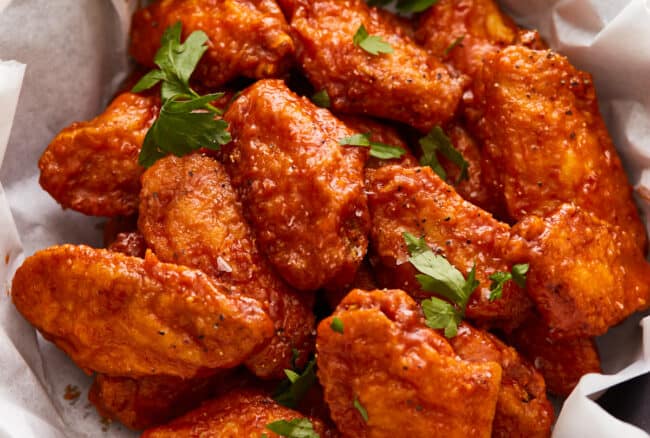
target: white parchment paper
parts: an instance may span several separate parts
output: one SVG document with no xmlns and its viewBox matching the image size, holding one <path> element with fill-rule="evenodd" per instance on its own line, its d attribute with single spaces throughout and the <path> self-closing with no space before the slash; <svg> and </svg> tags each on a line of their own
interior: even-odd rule
<svg viewBox="0 0 650 438">
<path fill-rule="evenodd" d="M 100 245 L 102 220 L 63 210 L 38 186 L 37 160 L 45 147 L 58 131 L 73 121 L 89 119 L 101 112 L 119 82 L 127 72 L 126 39 L 129 18 L 137 0 L 0 0 L 0 161 L 4 159 L 0 170 L 0 283 L 7 292 L 13 273 L 25 255 L 52 244 L 67 242 Z M 575 65 L 593 74 L 604 114 L 632 182 L 650 200 L 650 0 L 502 0 L 502 4 L 521 24 L 538 29 L 553 48 L 568 56 Z M 91 379 L 78 370 L 65 355 L 36 335 L 33 329 L 14 310 L 6 292 L 0 296 L 0 437 L 127 437 L 136 435 L 117 424 L 104 424 L 86 398 Z M 554 431 L 554 437 L 648 437 L 645 433 L 610 416 L 591 399 L 607 387 L 650 371 L 650 320 L 635 316 L 599 340 L 604 371 L 618 375 L 586 375 L 565 404 Z M 81 397 L 71 400 L 65 400 L 66 389 L 79 388 Z M 640 205 L 650 214 L 650 202 L 641 200 Z"/>
</svg>

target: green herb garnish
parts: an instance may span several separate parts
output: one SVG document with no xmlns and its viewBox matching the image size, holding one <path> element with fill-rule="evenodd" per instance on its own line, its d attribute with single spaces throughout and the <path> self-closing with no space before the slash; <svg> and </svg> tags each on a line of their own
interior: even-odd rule
<svg viewBox="0 0 650 438">
<path fill-rule="evenodd" d="M 161 97 L 163 103 L 158 117 L 146 134 L 138 160 L 139 164 L 148 168 L 158 159 L 170 154 L 183 156 L 203 147 L 216 150 L 231 140 L 227 123 L 223 120 L 215 120 L 215 116 L 222 115 L 222 110 L 213 106 L 210 102 L 222 97 L 224 93 L 215 93 L 201 96 L 190 87 L 189 82 L 190 77 L 207 48 L 207 35 L 201 31 L 194 31 L 181 45 L 180 41 L 182 26 L 180 21 L 165 30 L 161 40 L 161 46 L 153 59 L 159 69 L 150 71 L 133 87 L 132 92 L 141 92 L 161 83 Z"/>
<path fill-rule="evenodd" d="M 421 165 L 431 167 L 441 179 L 446 180 L 448 175 L 438 160 L 437 153 L 441 154 L 460 168 L 460 173 L 456 181 L 457 184 L 464 179 L 468 179 L 468 170 L 469 164 L 458 150 L 453 145 L 440 126 L 435 126 L 425 137 L 421 138 L 419 142 L 422 148 L 423 154 L 420 160 Z"/>
<path fill-rule="evenodd" d="M 440 0 L 398 0 L 396 6 L 397 10 L 404 13 L 414 13 L 421 12 L 436 4 Z M 368 0 L 367 4 L 371 6 L 385 6 L 393 2 L 393 0 Z"/>
<path fill-rule="evenodd" d="M 399 147 L 388 145 L 370 140 L 371 133 L 365 133 L 363 134 L 355 134 L 351 136 L 340 139 L 338 144 L 345 145 L 349 145 L 353 146 L 366 147 L 370 148 L 370 156 L 381 159 L 392 159 L 399 158 L 407 152 Z"/>
<path fill-rule="evenodd" d="M 336 332 L 342 334 L 344 333 L 344 325 L 342 320 L 338 317 L 333 317 L 332 321 L 330 325 L 331 329 Z"/>
<path fill-rule="evenodd" d="M 317 380 L 315 368 L 316 366 L 316 359 L 314 358 L 308 363 L 303 372 L 299 374 L 293 370 L 284 369 L 287 379 L 280 384 L 274 395 L 274 399 L 281 405 L 291 408 L 295 408 L 300 400 L 301 400 Z"/>
<path fill-rule="evenodd" d="M 311 97 L 312 102 L 316 105 L 322 108 L 329 108 L 331 104 L 330 98 L 328 93 L 326 89 L 322 89 L 316 93 Z"/>
<path fill-rule="evenodd" d="M 529 264 L 516 264 L 512 267 L 511 272 L 496 272 L 489 277 L 492 282 L 490 286 L 490 292 L 489 301 L 493 301 L 502 297 L 503 289 L 506 282 L 512 280 L 522 289 L 526 287 L 526 275 L 529 269 Z"/>
<path fill-rule="evenodd" d="M 309 419 L 305 418 L 298 418 L 291 420 L 281 420 L 270 423 L 266 425 L 267 429 L 283 437 L 292 438 L 320 438 L 319 434 L 315 432 L 313 425 Z"/>
<path fill-rule="evenodd" d="M 461 44 L 465 37 L 465 35 L 461 35 L 461 36 L 455 39 L 445 50 L 443 54 L 444 57 L 446 57 L 450 54 L 452 50 Z"/>
<path fill-rule="evenodd" d="M 363 23 L 358 29 L 353 38 L 354 45 L 361 48 L 372 55 L 377 55 L 381 53 L 388 54 L 393 52 L 393 49 L 388 42 L 384 40 L 379 36 L 369 35 Z"/>
<path fill-rule="evenodd" d="M 422 306 L 427 326 L 434 329 L 444 329 L 445 336 L 449 338 L 456 336 L 458 327 L 464 316 L 469 299 L 480 283 L 475 279 L 475 266 L 469 273 L 466 280 L 462 273 L 447 261 L 445 257 L 433 253 L 423 238 L 418 238 L 406 231 L 403 236 L 410 255 L 409 261 L 419 273 L 416 277 L 423 290 L 442 296 L 445 300 L 433 297 L 422 301 Z"/>
<path fill-rule="evenodd" d="M 353 403 L 353 406 L 358 410 L 363 419 L 366 424 L 368 421 L 368 414 L 366 409 L 365 408 L 355 396 Z"/>
</svg>

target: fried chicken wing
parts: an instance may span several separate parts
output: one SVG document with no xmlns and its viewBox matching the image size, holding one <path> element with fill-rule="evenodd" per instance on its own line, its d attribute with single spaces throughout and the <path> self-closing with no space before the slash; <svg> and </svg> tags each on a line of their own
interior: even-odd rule
<svg viewBox="0 0 650 438">
<path fill-rule="evenodd" d="M 559 396 L 565 397 L 569 395 L 583 375 L 590 373 L 601 373 L 600 358 L 593 338 L 577 338 L 553 340 L 548 327 L 538 316 L 530 319 L 523 325 L 513 332 L 509 337 L 514 345 L 522 355 L 530 360 L 544 377 L 549 391 Z"/>
<path fill-rule="evenodd" d="M 290 285 L 301 290 L 314 290 L 329 284 L 349 284 L 366 252 L 369 221 L 363 182 L 364 164 L 368 153 L 366 148 L 339 145 L 339 140 L 355 133 L 324 109 L 318 108 L 307 99 L 298 97 L 279 80 L 263 80 L 247 89 L 232 105 L 223 117 L 229 122 L 233 142 L 223 148 L 223 161 L 244 206 L 244 213 L 255 231 L 260 250 L 267 255 L 274 268 Z"/>
<path fill-rule="evenodd" d="M 457 358 L 449 344 L 441 335 L 425 326 L 421 309 L 407 294 L 398 290 L 366 291 L 354 290 L 341 302 L 334 315 L 343 322 L 343 334 L 331 329 L 332 316 L 320 322 L 317 333 L 318 377 L 325 390 L 325 398 L 330 408 L 333 419 L 345 437 L 429 436 L 434 437 L 490 437 L 501 377 L 501 367 L 495 362 L 470 363 Z M 362 415 L 363 409 L 367 414 L 367 422 Z"/>
<path fill-rule="evenodd" d="M 290 369 L 293 349 L 301 352 L 297 364 L 302 367 L 313 350 L 314 342 L 312 333 L 314 329 L 313 296 L 309 294 L 299 294 L 285 286 L 272 270 L 267 261 L 258 251 L 252 231 L 244 218 L 241 205 L 222 165 L 211 158 L 199 155 L 192 155 L 181 158 L 169 156 L 160 160 L 143 174 L 139 226 L 147 242 L 161 260 L 200 269 L 223 283 L 237 286 L 242 294 L 260 302 L 275 324 L 275 335 L 264 349 L 247 360 L 246 365 L 259 377 L 284 378 L 284 368 Z"/>
<path fill-rule="evenodd" d="M 386 19 L 385 14 L 374 8 L 368 7 L 363 0 L 278 0 L 289 19 L 297 49 L 298 63 L 316 89 L 325 89 L 330 96 L 332 108 L 336 111 L 354 114 L 364 114 L 403 122 L 424 131 L 448 120 L 453 116 L 461 97 L 464 79 L 456 77 L 438 60 L 428 55 L 425 50 L 417 46 L 404 29 L 393 20 Z M 362 24 L 370 35 L 380 37 L 392 46 L 392 53 L 373 55 L 354 44 L 354 36 Z"/>
<path fill-rule="evenodd" d="M 527 290 L 555 338 L 589 337 L 604 334 L 608 328 L 618 323 L 635 311 L 646 308 L 650 299 L 650 267 L 640 251 L 622 229 L 600 220 L 590 213 L 571 204 L 565 204 L 545 218 L 530 215 L 514 227 L 509 258 L 530 263 L 530 269 L 527 276 Z"/>
<path fill-rule="evenodd" d="M 288 421 L 305 417 L 300 413 L 277 404 L 273 399 L 258 391 L 250 389 L 239 389 L 204 404 L 199 408 L 176 420 L 166 425 L 147 430 L 143 433 L 142 438 L 242 438 L 246 437 L 257 438 L 265 434 L 269 438 L 281 436 L 270 431 L 266 426 L 271 423 L 282 420 Z M 320 421 L 315 419 L 310 419 L 314 429 L 322 438 L 326 438 L 335 436 L 332 431 L 328 431 Z"/>
<path fill-rule="evenodd" d="M 464 360 L 472 362 L 482 362 L 489 361 L 499 363 L 503 370 L 493 427 L 492 438 L 538 438 L 549 437 L 554 416 L 553 408 L 546 396 L 546 388 L 544 379 L 534 367 L 523 360 L 515 349 L 506 345 L 494 336 L 486 332 L 474 328 L 467 324 L 463 324 L 459 328 L 458 335 L 448 340 L 456 354 Z"/>
<path fill-rule="evenodd" d="M 160 45 L 161 38 L 165 29 L 179 21 L 183 24 L 183 39 L 193 32 L 200 29 L 208 35 L 208 49 L 202 58 L 192 77 L 208 87 L 218 87 L 241 75 L 250 78 L 280 77 L 287 73 L 292 64 L 295 48 L 289 33 L 289 28 L 280 10 L 274 0 L 161 0 L 135 12 L 132 20 L 130 53 L 141 64 L 154 68 L 154 56 Z"/>
<path fill-rule="evenodd" d="M 138 164 L 137 158 L 147 131 L 158 115 L 159 101 L 158 97 L 144 96 L 126 92 L 118 96 L 101 115 L 87 122 L 74 123 L 60 132 L 45 150 L 39 161 L 40 177 L 40 185 L 64 208 L 69 208 L 88 215 L 105 216 L 130 215 L 136 211 L 140 186 L 139 177 L 143 170 Z"/>
<path fill-rule="evenodd" d="M 409 255 L 403 236 L 404 231 L 419 237 L 423 236 L 433 251 L 442 254 L 459 270 L 465 275 L 476 265 L 476 279 L 481 283 L 470 299 L 466 316 L 481 326 L 496 326 L 508 330 L 517 326 L 525 316 L 531 304 L 524 291 L 512 282 L 506 282 L 501 299 L 490 301 L 490 276 L 496 272 L 509 272 L 512 266 L 505 258 L 510 237 L 510 226 L 496 220 L 487 212 L 462 199 L 453 188 L 442 181 L 429 167 L 407 168 L 396 166 L 388 166 L 380 169 L 367 171 L 368 202 L 372 218 L 371 241 L 371 262 L 375 265 L 378 282 L 385 287 L 399 287 L 418 299 L 430 297 L 431 293 L 423 291 L 415 276 L 418 272 L 408 261 Z"/>
<path fill-rule="evenodd" d="M 238 296 L 221 284 L 199 271 L 160 262 L 150 253 L 143 259 L 84 246 L 62 245 L 40 251 L 26 260 L 16 273 L 12 287 L 12 299 L 19 312 L 46 337 L 67 353 L 82 369 L 129 377 L 138 377 L 162 374 L 187 378 L 238 365 L 273 335 L 273 325 L 257 301 Z"/>
<path fill-rule="evenodd" d="M 511 46 L 488 58 L 476 84 L 477 103 L 482 115 L 477 127 L 478 136 L 483 143 L 483 151 L 496 171 L 489 173 L 494 179 L 489 183 L 494 191 L 503 195 L 510 216 L 517 221 L 528 215 L 545 216 L 565 202 L 572 202 L 610 223 L 630 231 L 631 239 L 645 251 L 646 239 L 645 231 L 632 198 L 632 191 L 599 111 L 591 76 L 574 68 L 566 58 L 551 51 L 536 51 L 521 47 Z"/>
</svg>

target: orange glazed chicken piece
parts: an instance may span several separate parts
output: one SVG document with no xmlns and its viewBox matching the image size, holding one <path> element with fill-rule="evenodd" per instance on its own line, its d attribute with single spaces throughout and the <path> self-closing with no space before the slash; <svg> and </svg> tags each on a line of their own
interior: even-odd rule
<svg viewBox="0 0 650 438">
<path fill-rule="evenodd" d="M 239 296 L 199 271 L 160 262 L 150 253 L 144 260 L 118 253 L 81 246 L 63 245 L 43 250 L 26 259 L 15 275 L 12 287 L 12 299 L 18 311 L 48 339 L 62 349 L 84 370 L 128 377 L 139 377 L 163 374 L 185 378 L 211 373 L 215 370 L 234 367 L 245 360 L 273 335 L 273 325 L 257 301 Z"/>
<path fill-rule="evenodd" d="M 241 205 L 222 165 L 210 157 L 192 155 L 181 158 L 169 156 L 160 160 L 143 174 L 139 226 L 148 244 L 161 260 L 200 269 L 223 284 L 236 286 L 243 295 L 258 300 L 275 324 L 275 335 L 267 346 L 246 361 L 246 365 L 259 377 L 284 378 L 284 369 L 290 369 L 294 349 L 299 351 L 298 366 L 302 367 L 313 350 L 314 316 L 312 312 L 313 298 L 310 294 L 299 294 L 289 288 L 275 275 L 264 256 L 258 252 L 252 231 L 244 218 Z"/>
<path fill-rule="evenodd" d="M 138 155 L 147 131 L 157 117 L 159 109 L 159 101 L 157 97 L 143 96 L 131 93 L 123 93 L 116 98 L 101 115 L 88 122 L 74 123 L 60 132 L 49 145 L 41 157 L 39 163 L 41 186 L 65 208 L 69 208 L 88 215 L 105 216 L 130 215 L 137 210 L 140 185 L 139 178 L 143 170 L 138 164 Z"/>
<path fill-rule="evenodd" d="M 428 167 L 406 168 L 398 166 L 389 166 L 367 172 L 368 202 L 372 218 L 371 241 L 371 260 L 374 264 L 378 281 L 382 286 L 401 288 L 418 299 L 429 298 L 431 293 L 423 291 L 416 278 L 417 270 L 408 262 L 409 254 L 403 235 L 406 231 L 417 237 L 423 237 L 435 253 L 443 254 L 464 276 L 476 265 L 476 278 L 481 284 L 471 296 L 467 310 L 467 317 L 481 326 L 496 326 L 509 330 L 520 324 L 532 304 L 524 292 L 513 282 L 506 282 L 501 299 L 490 301 L 490 276 L 497 272 L 510 272 L 512 265 L 505 259 L 510 238 L 510 226 L 496 220 L 487 212 L 462 199 L 453 188 L 444 182 Z"/>
<path fill-rule="evenodd" d="M 529 294 L 550 330 L 551 336 L 555 339 L 598 336 L 605 333 L 608 328 L 619 323 L 633 312 L 646 308 L 650 299 L 650 267 L 632 239 L 620 228 L 598 219 L 594 215 L 571 204 L 565 204 L 545 218 L 530 215 L 514 227 L 509 258 L 530 263 L 526 287 Z"/>
<path fill-rule="evenodd" d="M 142 438 L 256 438 L 265 435 L 269 438 L 275 438 L 283 436 L 274 433 L 266 426 L 277 421 L 289 421 L 305 418 L 300 413 L 277 404 L 272 398 L 258 391 L 249 389 L 239 389 L 231 392 L 212 401 L 207 402 L 200 407 L 166 425 L 147 430 L 143 433 Z M 328 431 L 321 421 L 314 419 L 304 419 L 310 422 L 315 432 L 322 438 L 326 438 L 335 436 L 332 431 Z"/>
<path fill-rule="evenodd" d="M 180 21 L 183 27 L 182 40 L 198 29 L 208 35 L 208 48 L 194 72 L 193 77 L 204 85 L 210 87 L 218 87 L 240 76 L 251 78 L 280 77 L 287 73 L 293 62 L 294 44 L 289 34 L 289 28 L 280 10 L 274 0 L 163 0 L 154 2 L 149 6 L 136 11 L 132 19 L 130 53 L 140 63 L 148 67 L 155 68 L 154 56 L 159 48 L 162 35 L 167 28 Z"/>
<path fill-rule="evenodd" d="M 546 216 L 565 202 L 572 202 L 601 219 L 629 231 L 634 244 L 645 250 L 646 240 L 645 230 L 632 197 L 632 191 L 599 111 L 591 76 L 574 68 L 565 57 L 550 51 L 535 51 L 523 47 L 511 46 L 489 57 L 476 83 L 477 104 L 482 115 L 477 126 L 478 137 L 483 142 L 483 151 L 493 167 L 491 188 L 503 196 L 509 215 L 516 221 L 528 215 Z"/>
<path fill-rule="evenodd" d="M 493 438 L 541 438 L 550 436 L 554 413 L 553 408 L 546 396 L 546 388 L 544 379 L 534 367 L 523 360 L 515 349 L 506 345 L 494 336 L 486 332 L 474 328 L 467 324 L 462 324 L 459 329 L 457 335 L 448 340 L 457 355 L 464 360 L 472 362 L 481 362 L 492 361 L 500 364 L 503 370 L 492 435 Z"/>
<path fill-rule="evenodd" d="M 298 63 L 316 90 L 325 89 L 330 97 L 333 110 L 346 113 L 370 115 L 402 122 L 425 131 L 452 118 L 461 97 L 464 79 L 456 77 L 438 60 L 417 45 L 396 21 L 387 19 L 385 14 L 375 8 L 368 7 L 364 0 L 278 0 L 289 19 L 297 47 Z M 391 53 L 372 54 L 355 44 L 355 35 L 362 24 L 370 36 L 380 37 L 390 45 Z"/>
<path fill-rule="evenodd" d="M 421 308 L 403 291 L 389 290 L 366 292 L 358 289 L 352 291 L 341 303 L 333 315 L 320 323 L 317 334 L 318 373 L 332 417 L 343 436 L 352 437 L 490 437 L 501 380 L 501 367 L 495 362 L 467 362 L 458 358 L 445 338 L 425 325 Z M 334 316 L 339 319 L 343 330 L 335 331 L 332 325 Z"/>
<path fill-rule="evenodd" d="M 339 145 L 339 140 L 355 134 L 327 110 L 317 107 L 307 99 L 298 97 L 279 80 L 264 80 L 256 83 L 235 100 L 224 116 L 229 123 L 233 141 L 223 148 L 223 162 L 241 199 L 246 217 L 255 231 L 259 247 L 268 257 L 275 270 L 291 285 L 300 290 L 315 290 L 324 286 L 335 284 L 345 285 L 351 282 L 366 252 L 369 220 L 363 181 L 364 164 L 367 156 L 366 148 Z"/>
</svg>

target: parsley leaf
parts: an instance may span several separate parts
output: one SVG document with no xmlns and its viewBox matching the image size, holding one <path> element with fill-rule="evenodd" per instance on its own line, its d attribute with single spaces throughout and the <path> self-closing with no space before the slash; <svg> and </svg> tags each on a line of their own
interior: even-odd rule
<svg viewBox="0 0 650 438">
<path fill-rule="evenodd" d="M 314 357 L 307 365 L 303 372 L 299 374 L 292 370 L 284 369 L 287 379 L 280 384 L 274 395 L 274 399 L 281 405 L 291 408 L 295 408 L 299 402 L 316 382 L 316 374 L 315 370 L 316 364 L 316 360 Z"/>
<path fill-rule="evenodd" d="M 399 158 L 407 152 L 402 148 L 377 142 L 372 142 L 370 139 L 371 133 L 367 133 L 363 134 L 359 133 L 348 137 L 345 137 L 339 140 L 339 145 L 347 145 L 363 147 L 370 147 L 370 155 L 379 159 L 390 159 Z"/>
<path fill-rule="evenodd" d="M 447 173 L 438 161 L 437 153 L 440 153 L 453 163 L 457 165 L 461 170 L 456 182 L 457 184 L 464 179 L 468 179 L 468 170 L 469 164 L 458 150 L 456 150 L 450 140 L 445 134 L 441 127 L 435 126 L 427 135 L 419 140 L 423 153 L 420 162 L 421 165 L 431 167 L 443 180 L 447 180 Z"/>
<path fill-rule="evenodd" d="M 133 92 L 141 92 L 151 88 L 161 82 L 161 96 L 163 103 L 158 117 L 147 132 L 138 160 L 139 164 L 147 168 L 157 160 L 168 154 L 183 156 L 203 147 L 217 151 L 220 146 L 229 142 L 231 138 L 227 130 L 228 124 L 223 120 L 215 120 L 215 115 L 221 115 L 222 111 L 209 103 L 223 96 L 223 92 L 201 96 L 190 87 L 189 80 L 200 59 L 208 48 L 206 44 L 208 37 L 203 31 L 194 31 L 181 43 L 182 26 L 180 21 L 165 30 L 161 40 L 161 45 L 155 56 L 154 61 L 159 68 L 144 75 L 133 88 Z"/>
<path fill-rule="evenodd" d="M 320 438 L 319 434 L 315 432 L 313 425 L 309 419 L 305 418 L 297 418 L 289 421 L 285 420 L 276 421 L 266 425 L 267 429 L 283 437 L 292 438 Z"/>
<path fill-rule="evenodd" d="M 358 410 L 364 421 L 364 422 L 368 423 L 368 415 L 367 411 L 357 398 L 356 395 L 353 402 L 353 406 Z"/>
<path fill-rule="evenodd" d="M 353 38 L 354 45 L 361 48 L 372 55 L 377 55 L 381 53 L 388 54 L 393 52 L 393 49 L 388 42 L 384 40 L 379 36 L 369 35 L 363 23 L 358 29 Z"/>
<path fill-rule="evenodd" d="M 334 316 L 330 325 L 331 329 L 336 332 L 342 334 L 344 333 L 344 326 L 343 321 L 339 318 Z"/>
<path fill-rule="evenodd" d="M 424 291 L 438 294 L 448 301 L 433 297 L 422 301 L 422 305 L 428 327 L 436 329 L 444 329 L 445 337 L 454 337 L 457 333 L 457 327 L 464 317 L 467 304 L 472 294 L 480 284 L 476 279 L 476 270 L 474 266 L 465 279 L 461 272 L 448 262 L 445 257 L 435 254 L 428 246 L 423 238 L 418 238 L 405 231 L 403 237 L 410 255 L 409 261 L 419 273 L 415 276 Z"/>
<path fill-rule="evenodd" d="M 512 267 L 511 272 L 496 272 L 489 277 L 491 281 L 489 301 L 493 301 L 502 297 L 503 289 L 504 286 L 507 281 L 512 280 L 521 288 L 525 288 L 526 284 L 526 274 L 529 269 L 529 264 L 517 264 Z"/>
<path fill-rule="evenodd" d="M 458 46 L 461 44 L 465 37 L 465 35 L 461 35 L 461 36 L 455 39 L 445 50 L 443 54 L 443 57 L 447 57 L 451 52 L 453 50 Z"/>
<path fill-rule="evenodd" d="M 396 6 L 397 10 L 404 13 L 414 13 L 421 12 L 436 4 L 440 0 L 399 0 Z M 368 0 L 367 3 L 370 6 L 385 6 L 391 3 L 394 0 Z"/>
<path fill-rule="evenodd" d="M 322 108 L 329 108 L 331 104 L 330 98 L 328 93 L 326 89 L 322 89 L 316 93 L 311 97 L 312 102 L 318 106 Z"/>
</svg>

